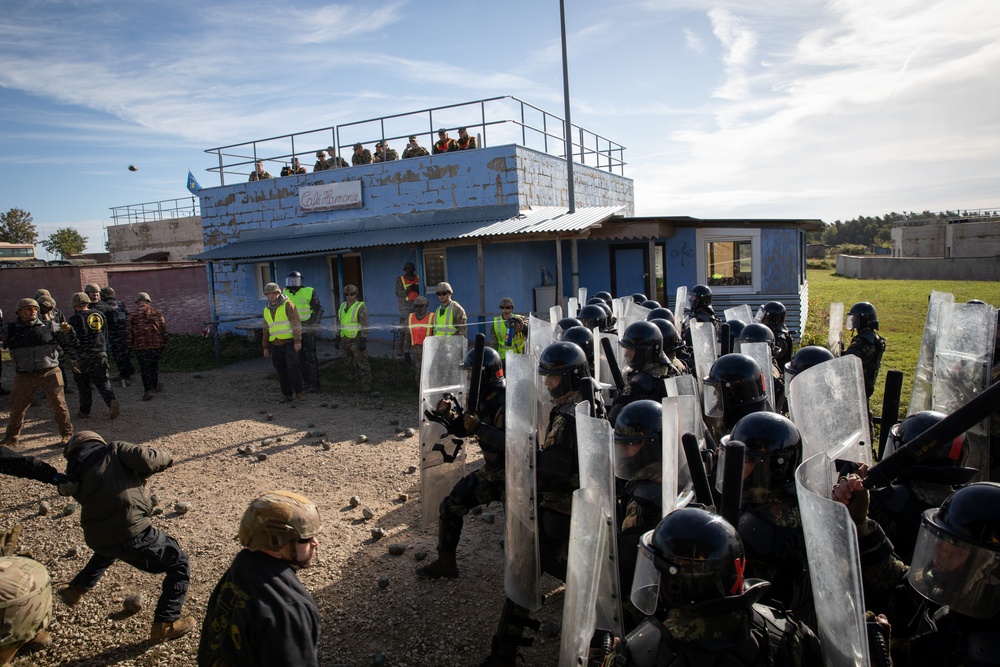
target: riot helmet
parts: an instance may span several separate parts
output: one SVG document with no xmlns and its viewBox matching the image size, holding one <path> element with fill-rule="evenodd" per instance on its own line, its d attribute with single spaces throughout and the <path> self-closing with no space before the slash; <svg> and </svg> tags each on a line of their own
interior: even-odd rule
<svg viewBox="0 0 1000 667">
<path fill-rule="evenodd" d="M 767 326 L 754 322 L 743 327 L 739 334 L 734 340 L 740 345 L 754 343 L 767 343 L 769 347 L 773 350 L 775 339 L 774 333 Z M 732 336 L 732 330 L 730 335 Z"/>
<path fill-rule="evenodd" d="M 688 303 L 690 310 L 694 311 L 701 307 L 706 307 L 711 306 L 712 300 L 712 292 L 711 288 L 703 284 L 697 284 L 690 289 L 688 293 Z"/>
<path fill-rule="evenodd" d="M 611 306 L 601 298 L 596 295 L 589 298 L 585 305 L 590 305 L 601 304 Z"/>
<path fill-rule="evenodd" d="M 576 319 L 580 321 L 582 325 L 589 329 L 597 328 L 603 331 L 607 326 L 607 315 L 604 308 L 595 304 L 591 304 L 583 307 L 579 312 Z"/>
<path fill-rule="evenodd" d="M 555 387 L 549 387 L 549 391 L 553 398 L 558 398 L 574 391 L 579 391 L 582 385 L 583 379 L 590 376 L 585 353 L 578 345 L 565 341 L 560 341 L 548 345 L 542 352 L 539 358 L 538 373 L 543 376 L 559 376 L 563 379 Z"/>
<path fill-rule="evenodd" d="M 781 302 L 775 301 L 769 301 L 761 306 L 761 316 L 759 321 L 773 331 L 777 329 L 779 331 L 784 327 L 787 313 L 787 309 Z"/>
<path fill-rule="evenodd" d="M 566 317 L 556 322 L 556 331 L 555 329 L 556 340 L 561 340 L 565 338 L 565 332 L 569 329 L 576 326 L 582 326 L 581 321 L 576 318 Z"/>
<path fill-rule="evenodd" d="M 286 544 L 296 540 L 305 540 L 315 537 L 321 530 L 321 519 L 317 508 L 308 498 L 289 491 L 271 491 L 263 494 L 251 502 L 240 522 L 238 536 L 240 543 L 251 551 L 269 551 L 274 552 L 282 550 Z M 292 565 L 303 565 L 293 560 Z M 292 552 L 294 560 L 295 548 Z"/>
<path fill-rule="evenodd" d="M 2 556 L 0 560 L 0 640 L 0 653 L 13 650 L 36 637 L 41 631 L 47 628 L 52 617 L 52 599 L 51 578 L 45 566 L 33 559 L 17 556 Z"/>
<path fill-rule="evenodd" d="M 645 294 L 639 293 L 633 293 L 630 297 L 634 303 L 638 305 L 642 305 L 646 301 L 648 300 Z"/>
<path fill-rule="evenodd" d="M 639 370 L 647 364 L 659 362 L 663 346 L 662 334 L 656 325 L 647 321 L 637 321 L 628 326 L 619 341 L 619 345 L 629 350 L 633 350 L 632 358 L 627 362 L 633 370 Z"/>
<path fill-rule="evenodd" d="M 643 307 L 651 310 L 656 309 L 661 307 L 661 304 L 655 300 L 649 299 L 640 304 Z"/>
<path fill-rule="evenodd" d="M 937 448 L 917 465 L 910 468 L 906 474 L 908 478 L 943 484 L 954 485 L 969 482 L 978 469 L 963 467 L 971 450 L 966 434 L 962 433 L 952 439 L 950 443 Z M 946 414 L 933 410 L 915 412 L 891 427 L 883 457 L 888 456 L 946 418 Z"/>
<path fill-rule="evenodd" d="M 799 430 L 787 417 L 771 412 L 754 412 L 743 417 L 735 425 L 729 435 L 729 441 L 739 441 L 745 444 L 746 465 L 744 469 L 743 498 L 747 503 L 758 504 L 767 501 L 774 491 L 794 491 L 795 485 L 794 472 L 802 460 L 802 438 Z"/>
<path fill-rule="evenodd" d="M 661 306 L 651 310 L 646 319 L 649 321 L 656 319 L 662 319 L 666 320 L 675 326 L 676 326 L 676 320 L 672 311 L 667 308 Z"/>
<path fill-rule="evenodd" d="M 785 386 L 788 387 L 792 379 L 798 374 L 818 364 L 834 359 L 834 355 L 827 349 L 823 347 L 814 345 L 800 348 L 784 366 L 785 376 Z"/>
<path fill-rule="evenodd" d="M 286 287 L 291 288 L 299 288 L 303 286 L 303 281 L 301 273 L 297 271 L 291 271 L 286 278 Z"/>
<path fill-rule="evenodd" d="M 498 384 L 504 384 L 504 377 L 502 360 L 498 352 L 487 345 L 483 350 L 483 366 L 480 385 L 483 388 L 494 386 Z M 462 370 L 472 371 L 475 359 L 475 348 L 468 352 L 460 366 Z"/>
<path fill-rule="evenodd" d="M 656 325 L 660 330 L 662 338 L 662 343 L 663 351 L 668 353 L 675 352 L 683 347 L 683 342 L 677 332 L 675 325 L 665 319 L 654 319 L 648 321 L 652 324 Z"/>
<path fill-rule="evenodd" d="M 576 344 L 584 351 L 590 371 L 592 377 L 595 361 L 595 347 L 593 332 L 582 325 L 571 327 L 564 332 L 562 340 Z"/>
<path fill-rule="evenodd" d="M 733 342 L 738 338 L 741 333 L 746 326 L 746 323 L 738 319 L 730 319 L 725 322 L 729 325 L 730 337 Z"/>
<path fill-rule="evenodd" d="M 628 403 L 619 413 L 614 425 L 614 456 L 615 474 L 619 479 L 628 480 L 648 479 L 659 476 L 661 472 L 662 450 L 662 404 L 656 401 L 643 399 Z"/>
<path fill-rule="evenodd" d="M 605 291 L 600 291 L 596 293 L 595 292 L 594 297 L 600 299 L 610 308 L 612 304 L 613 298 L 609 292 Z"/>
<path fill-rule="evenodd" d="M 707 417 L 722 418 L 726 430 L 731 429 L 741 417 L 754 412 L 766 409 L 766 387 L 764 377 L 760 367 L 756 360 L 746 355 L 737 352 L 720 356 L 713 364 L 708 375 L 704 380 L 704 412 Z"/>
<path fill-rule="evenodd" d="M 875 307 L 870 302 L 858 302 L 853 305 L 847 314 L 846 323 L 848 329 L 857 331 L 862 329 L 869 328 L 876 330 L 879 328 L 879 324 Z"/>
<path fill-rule="evenodd" d="M 946 606 L 955 612 L 979 619 L 994 619 L 1000 612 L 1000 596 L 996 583 L 1000 577 L 1000 484 L 993 482 L 977 482 L 956 490 L 937 509 L 928 509 L 923 514 L 911 564 L 907 577 L 910 584 L 920 595 L 941 606 Z"/>
<path fill-rule="evenodd" d="M 631 598 L 638 609 L 649 615 L 675 608 L 704 613 L 719 613 L 747 608 L 761 597 L 770 585 L 760 580 L 744 578 L 745 554 L 742 542 L 735 528 L 718 515 L 697 507 L 685 507 L 673 511 L 661 520 L 655 529 L 644 534 L 640 540 Z"/>
</svg>

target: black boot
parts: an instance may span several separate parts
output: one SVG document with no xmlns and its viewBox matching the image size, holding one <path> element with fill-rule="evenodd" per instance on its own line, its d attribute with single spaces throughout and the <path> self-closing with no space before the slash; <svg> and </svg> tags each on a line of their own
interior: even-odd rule
<svg viewBox="0 0 1000 667">
<path fill-rule="evenodd" d="M 417 576 L 428 578 L 455 578 L 459 576 L 456 559 L 456 553 L 464 521 L 462 516 L 457 516 L 448 512 L 448 498 L 442 503 L 441 514 L 439 520 L 439 532 L 438 559 L 429 565 L 417 568 L 416 572 Z"/>
<path fill-rule="evenodd" d="M 530 618 L 529 610 L 506 598 L 499 622 L 497 631 L 491 641 L 491 652 L 483 661 L 479 663 L 479 667 L 516 667 L 518 656 L 517 648 L 530 646 L 533 642 L 533 638 L 526 638 L 522 637 L 525 627 L 530 628 L 535 632 L 539 627 L 540 623 Z"/>
</svg>

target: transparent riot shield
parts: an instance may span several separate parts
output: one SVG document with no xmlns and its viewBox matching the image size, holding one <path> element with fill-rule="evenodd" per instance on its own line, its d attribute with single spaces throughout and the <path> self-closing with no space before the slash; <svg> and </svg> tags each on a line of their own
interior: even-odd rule
<svg viewBox="0 0 1000 667">
<path fill-rule="evenodd" d="M 864 601 L 856 529 L 846 506 L 831 499 L 831 490 L 836 483 L 837 475 L 832 459 L 821 453 L 804 461 L 797 469 L 795 475 L 817 621 L 817 631 L 823 650 L 824 664 L 828 667 L 868 667 L 869 663 Z"/>
<path fill-rule="evenodd" d="M 570 548 L 568 556 L 559 660 L 559 667 L 576 667 L 586 665 L 591 641 L 595 628 L 604 627 L 599 620 L 598 605 L 600 601 L 599 582 L 603 579 L 602 564 L 607 560 L 608 534 L 613 532 L 609 515 L 598 490 L 594 487 L 586 487 L 573 491 L 572 512 L 570 522 Z M 615 636 L 622 636 L 619 629 Z"/>
<path fill-rule="evenodd" d="M 538 318 L 533 315 L 529 315 L 529 330 L 528 343 L 531 355 L 536 361 L 540 356 L 542 351 L 550 344 L 555 341 L 553 327 L 554 329 L 554 323 L 547 322 Z"/>
<path fill-rule="evenodd" d="M 692 477 L 683 448 L 681 440 L 684 433 L 694 433 L 701 448 L 705 448 L 704 431 L 699 402 L 695 396 L 685 395 L 662 398 L 663 414 L 662 497 L 662 516 L 665 516 L 675 509 L 686 506 L 693 500 L 694 496 Z"/>
<path fill-rule="evenodd" d="M 637 321 L 645 321 L 651 309 L 636 304 L 633 300 L 629 299 L 624 302 L 623 314 L 618 323 L 617 329 L 622 335 L 628 326 Z"/>
<path fill-rule="evenodd" d="M 746 324 L 754 322 L 752 310 L 750 306 L 746 304 L 729 308 L 728 308 L 723 311 L 723 315 L 726 321 L 733 320 L 738 320 Z"/>
<path fill-rule="evenodd" d="M 676 396 L 689 395 L 693 396 L 700 402 L 700 398 L 698 383 L 694 375 L 687 374 L 677 376 L 668 378 L 664 380 L 668 397 Z"/>
<path fill-rule="evenodd" d="M 596 329 L 594 329 L 595 351 L 595 370 L 598 382 L 613 384 L 614 382 L 608 359 L 603 345 L 600 341 L 605 338 L 609 339 L 611 343 L 611 348 L 615 353 L 614 361 L 621 371 L 623 358 L 622 354 L 623 350 L 618 344 L 618 335 L 606 333 L 601 333 Z"/>
<path fill-rule="evenodd" d="M 940 310 L 945 304 L 953 304 L 955 299 L 953 294 L 936 291 L 932 291 L 929 298 L 924 330 L 913 383 L 908 411 L 908 415 L 918 412 L 932 409 L 933 374 L 935 350 L 938 331 Z"/>
<path fill-rule="evenodd" d="M 549 321 L 550 325 L 554 328 L 555 324 L 559 322 L 563 317 L 563 310 L 561 305 L 555 305 L 550 307 L 549 312 Z"/>
<path fill-rule="evenodd" d="M 830 458 L 861 462 L 872 465 L 873 455 L 868 407 L 861 362 L 858 357 L 847 355 L 814 366 L 796 375 L 795 380 L 787 386 L 790 418 L 797 426 L 803 438 L 803 459 L 825 452 Z"/>
<path fill-rule="evenodd" d="M 758 342 L 756 343 L 742 343 L 740 346 L 740 353 L 749 356 L 758 362 L 764 376 L 766 393 L 768 398 L 768 405 L 776 412 L 778 408 L 775 404 L 774 375 L 774 367 L 772 362 L 771 347 L 766 343 Z"/>
<path fill-rule="evenodd" d="M 700 394 L 704 379 L 708 376 L 712 366 L 717 359 L 716 334 L 713 324 L 709 322 L 700 322 L 692 321 L 690 325 L 693 352 L 695 361 L 696 376 Z"/>
<path fill-rule="evenodd" d="M 542 605 L 540 580 L 541 574 L 538 539 L 536 481 L 535 468 L 537 445 L 536 429 L 535 366 L 530 355 L 507 353 L 506 360 L 506 446 L 505 469 L 507 482 L 506 499 L 506 523 L 504 585 L 507 596 L 516 603 L 531 610 L 537 610 Z"/>
<path fill-rule="evenodd" d="M 439 401 L 447 396 L 453 397 L 455 404 L 464 408 L 466 388 L 465 372 L 459 367 L 466 354 L 467 342 L 464 337 L 446 336 L 431 336 L 424 341 L 420 383 L 420 443 L 421 465 L 421 501 L 422 527 L 428 528 L 437 524 L 440 504 L 456 484 L 465 474 L 466 447 L 467 439 L 449 434 L 447 426 L 436 413 Z"/>
<path fill-rule="evenodd" d="M 844 328 L 844 304 L 840 302 L 835 302 L 830 304 L 830 313 L 828 331 L 828 348 L 835 357 L 841 356 L 842 333 Z"/>
<path fill-rule="evenodd" d="M 932 409 L 949 414 L 989 386 L 995 337 L 997 310 L 988 304 L 952 303 L 941 305 L 933 368 Z M 989 442 L 990 424 L 987 418 L 966 431 L 970 452 L 965 465 L 979 469 L 980 473 L 974 480 L 987 479 L 990 464 L 989 455 Z"/>
<path fill-rule="evenodd" d="M 579 307 L 582 308 L 588 301 L 588 289 L 585 287 L 578 288 L 577 298 Z"/>
<path fill-rule="evenodd" d="M 570 297 L 567 302 L 567 308 L 566 315 L 571 318 L 575 318 L 580 309 L 579 304 L 577 297 Z"/>
<path fill-rule="evenodd" d="M 679 286 L 676 291 L 675 302 L 673 311 L 678 322 L 682 322 L 688 309 L 688 305 L 687 294 L 688 290 L 687 286 Z"/>
</svg>

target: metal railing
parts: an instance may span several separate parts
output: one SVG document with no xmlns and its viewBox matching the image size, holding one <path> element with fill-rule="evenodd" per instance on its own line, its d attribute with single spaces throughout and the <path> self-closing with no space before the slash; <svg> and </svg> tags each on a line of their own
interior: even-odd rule
<svg viewBox="0 0 1000 667">
<path fill-rule="evenodd" d="M 238 176 L 244 179 L 252 172 L 257 161 L 263 161 L 265 170 L 277 172 L 296 156 L 306 167 L 314 152 L 334 150 L 336 157 L 357 143 L 367 145 L 382 142 L 405 141 L 411 136 L 427 140 L 423 147 L 430 151 L 439 128 L 452 132 L 463 126 L 478 139 L 479 147 L 514 143 L 565 159 L 566 153 L 565 123 L 562 118 L 512 96 L 502 96 L 374 118 L 297 133 L 282 135 L 209 149 L 205 152 L 216 156 L 218 165 L 207 169 L 220 175 L 220 185 L 225 185 L 226 175 Z M 569 143 L 573 161 L 623 175 L 625 147 L 585 128 L 573 125 Z"/>
<path fill-rule="evenodd" d="M 942 225 L 1000 220 L 1000 207 L 992 208 L 964 209 L 936 213 L 936 217 L 930 217 L 911 220 L 900 220 L 891 222 L 893 227 L 908 227 L 932 225 Z"/>
<path fill-rule="evenodd" d="M 113 225 L 137 223 L 187 217 L 194 217 L 200 215 L 200 199 L 196 197 L 181 198 L 121 206 L 111 208 Z"/>
</svg>

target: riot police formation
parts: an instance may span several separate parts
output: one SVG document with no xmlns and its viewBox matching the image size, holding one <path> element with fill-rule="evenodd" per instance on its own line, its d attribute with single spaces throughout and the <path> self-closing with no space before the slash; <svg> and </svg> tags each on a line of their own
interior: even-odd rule
<svg viewBox="0 0 1000 667">
<path fill-rule="evenodd" d="M 769 409 L 762 371 L 759 364 L 751 357 L 737 353 L 731 353 L 719 357 L 712 366 L 708 375 L 704 380 L 704 410 L 706 418 L 706 424 L 715 440 L 719 443 L 724 435 L 728 434 L 739 420 L 748 414 Z"/>
<path fill-rule="evenodd" d="M 506 387 L 500 354 L 490 347 L 484 347 L 478 406 L 472 411 L 460 412 L 461 408 L 445 401 L 442 423 L 447 426 L 449 433 L 458 437 L 476 436 L 486 464 L 462 478 L 442 502 L 439 510 L 438 558 L 431 564 L 417 568 L 416 574 L 423 578 L 458 577 L 456 554 L 466 514 L 474 507 L 505 499 L 505 443 L 504 422 Z M 471 380 L 476 351 L 471 349 L 464 359 L 462 368 L 468 371 Z"/>
<path fill-rule="evenodd" d="M 666 389 L 663 379 L 668 377 L 673 366 L 667 363 L 667 359 L 662 350 L 663 340 L 660 329 L 653 323 L 646 321 L 638 321 L 628 325 L 618 344 L 625 349 L 624 357 L 628 367 L 624 386 L 619 394 L 613 401 L 609 411 L 609 418 L 613 425 L 623 407 L 633 401 L 643 399 L 660 400 L 666 396 Z"/>
<path fill-rule="evenodd" d="M 775 399 L 773 407 L 778 408 L 783 405 L 785 394 L 783 377 L 776 353 L 775 337 L 771 329 L 760 323 L 755 322 L 745 326 L 735 338 L 736 346 L 733 351 L 739 352 L 741 347 L 746 344 L 763 343 L 767 345 L 771 352 L 771 369 L 761 369 L 770 373 L 773 380 Z"/>
<path fill-rule="evenodd" d="M 667 368 L 667 378 L 690 373 L 690 367 L 677 356 L 683 350 L 683 343 L 673 323 L 666 319 L 657 318 L 647 320 L 660 329 L 663 345 L 663 352 L 666 356 L 668 361 Z"/>
<path fill-rule="evenodd" d="M 842 353 L 856 356 L 861 359 L 864 372 L 866 394 L 870 398 L 874 390 L 882 358 L 886 348 L 886 340 L 878 334 L 879 323 L 875 307 L 870 302 L 860 302 L 853 305 L 847 315 L 847 328 L 854 331 L 850 344 Z"/>
<path fill-rule="evenodd" d="M 825 348 L 820 346 L 804 346 L 795 352 L 790 359 L 784 366 L 784 382 L 786 390 L 795 376 L 812 367 L 835 358 L 832 352 Z"/>
<path fill-rule="evenodd" d="M 712 306 L 712 300 L 713 294 L 711 288 L 703 284 L 699 284 L 692 287 L 688 294 L 688 305 L 689 311 L 687 319 L 702 322 L 710 322 L 716 325 L 718 324 L 718 319 Z"/>
<path fill-rule="evenodd" d="M 773 356 L 776 363 L 780 369 L 791 360 L 793 352 L 793 340 L 790 332 L 785 324 L 787 311 L 785 306 L 781 302 L 775 301 L 769 301 L 761 306 L 761 318 L 760 322 L 771 330 L 774 336 L 774 349 Z"/>
</svg>

